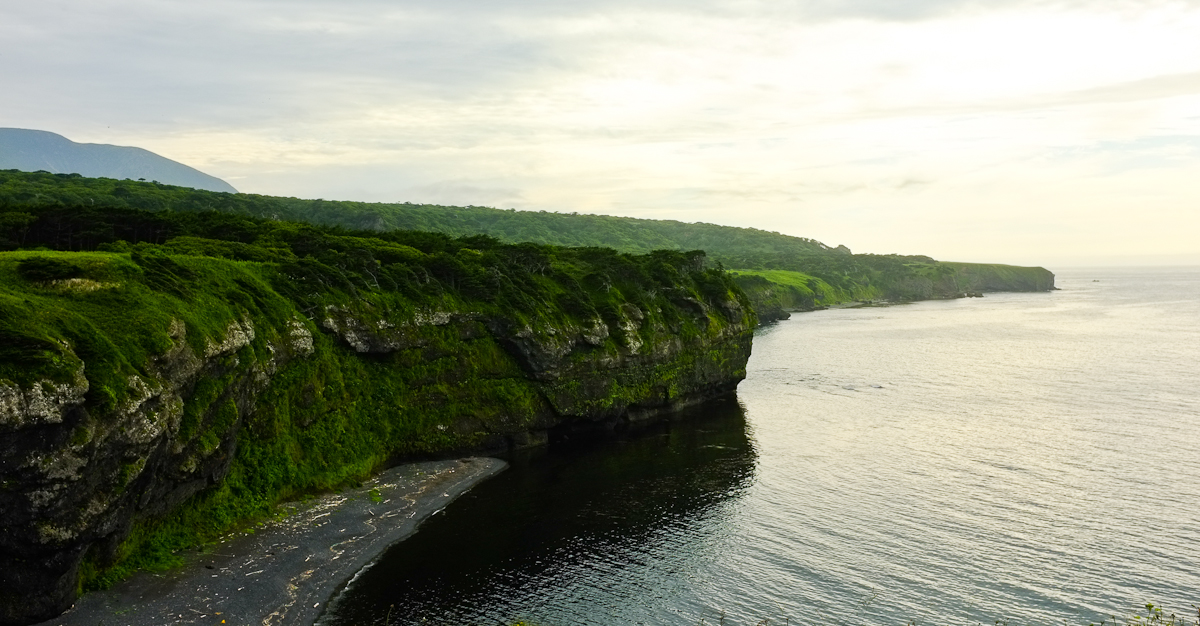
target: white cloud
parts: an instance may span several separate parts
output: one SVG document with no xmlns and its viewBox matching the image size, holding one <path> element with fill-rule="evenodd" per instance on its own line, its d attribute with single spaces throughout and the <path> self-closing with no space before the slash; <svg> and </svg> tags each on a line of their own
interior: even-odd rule
<svg viewBox="0 0 1200 626">
<path fill-rule="evenodd" d="M 77 140 L 139 145 L 234 181 L 243 191 L 343 199 L 424 201 L 700 220 L 764 228 L 849 245 L 857 251 L 925 253 L 936 257 L 1037 263 L 1041 257 L 1200 253 L 1200 153 L 1200 2 L 992 2 L 946 1 L 664 2 L 651 6 L 626 0 L 502 3 L 453 0 L 442 2 L 171 2 L 19 3 L 3 0 L 0 46 L 6 89 L 0 93 L 0 125 L 49 129 Z"/>
</svg>

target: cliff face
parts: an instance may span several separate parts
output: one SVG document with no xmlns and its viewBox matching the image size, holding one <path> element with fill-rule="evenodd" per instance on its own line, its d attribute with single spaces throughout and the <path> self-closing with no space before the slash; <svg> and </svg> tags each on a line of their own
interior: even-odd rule
<svg viewBox="0 0 1200 626">
<path fill-rule="evenodd" d="M 493 299 L 479 299 L 457 279 L 425 277 L 409 296 L 384 284 L 389 266 L 435 270 L 426 252 L 375 243 L 368 268 L 377 288 L 336 282 L 355 275 L 316 262 L 267 264 L 174 254 L 142 246 L 131 253 L 0 253 L 0 506 L 5 518 L 0 535 L 0 624 L 29 624 L 68 609 L 82 588 L 100 585 L 136 567 L 169 563 L 172 553 L 290 495 L 359 479 L 391 458 L 533 445 L 546 440 L 549 429 L 585 421 L 641 419 L 732 390 L 744 376 L 756 319 L 741 291 L 695 256 L 674 254 L 651 260 L 631 257 L 629 263 L 648 263 L 649 271 L 621 278 L 615 264 L 548 259 L 523 286 L 501 289 Z M 502 248 L 461 254 L 465 268 L 485 253 L 511 254 L 528 266 L 531 251 Z M 522 311 L 496 304 L 502 298 L 531 298 L 535 304 Z M 498 269 L 497 285 L 523 280 L 482 260 L 480 267 Z M 578 280 L 552 271 L 556 263 L 581 274 Z"/>
<path fill-rule="evenodd" d="M 1055 274 L 1041 267 L 1024 267 L 996 264 L 947 262 L 943 264 L 955 269 L 958 282 L 957 286 L 959 291 L 994 292 L 1010 291 L 1015 292 L 1027 292 L 1050 291 L 1055 290 Z"/>
<path fill-rule="evenodd" d="M 886 271 L 865 273 L 848 281 L 850 287 L 835 287 L 819 278 L 795 271 L 785 270 L 733 270 L 737 282 L 746 294 L 758 314 L 761 323 L 789 318 L 789 311 L 811 311 L 826 305 L 865 300 L 907 301 L 958 298 L 985 292 L 1037 292 L 1054 290 L 1055 275 L 1041 267 L 1023 267 L 995 264 L 940 262 L 922 257 L 919 261 L 905 264 L 899 268 L 884 266 Z"/>
<path fill-rule="evenodd" d="M 237 353 L 254 337 L 252 325 L 232 324 L 226 340 L 199 355 L 185 343 L 185 325 L 177 321 L 165 330 L 174 340 L 170 349 L 145 363 L 143 373 L 128 376 L 126 398 L 107 410 L 89 410 L 87 398 L 94 390 L 84 374 L 89 364 L 77 357 L 70 343 L 63 343 L 59 355 L 73 379 L 59 384 L 51 377 L 22 384 L 0 382 L 0 477 L 0 508 L 6 515 L 0 545 L 0 623 L 23 623 L 52 616 L 69 607 L 79 590 L 78 570 L 85 551 L 94 546 L 98 553 L 113 555 L 138 518 L 163 515 L 228 473 L 236 445 L 236 428 L 243 415 L 253 411 L 253 396 L 266 388 L 274 371 L 290 357 L 305 355 L 303 342 L 276 350 L 277 358 L 264 361 Z M 198 381 L 228 379 L 223 405 L 203 417 L 208 427 L 204 434 L 185 422 L 185 407 L 195 399 Z"/>
</svg>

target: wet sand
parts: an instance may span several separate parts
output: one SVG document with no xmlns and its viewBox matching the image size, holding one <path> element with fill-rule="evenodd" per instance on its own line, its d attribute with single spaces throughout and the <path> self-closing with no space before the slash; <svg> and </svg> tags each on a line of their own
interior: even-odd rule
<svg viewBox="0 0 1200 626">
<path fill-rule="evenodd" d="M 237 533 L 203 551 L 189 554 L 185 566 L 163 573 L 141 572 L 109 590 L 86 594 L 69 611 L 38 626 L 161 626 L 169 624 L 210 624 L 278 626 L 312 624 L 339 588 L 391 546 L 413 534 L 420 523 L 472 487 L 507 467 L 505 462 L 490 458 L 467 459 L 419 463 L 395 467 L 364 483 L 362 487 L 291 504 L 295 511 L 246 533 Z"/>
</svg>

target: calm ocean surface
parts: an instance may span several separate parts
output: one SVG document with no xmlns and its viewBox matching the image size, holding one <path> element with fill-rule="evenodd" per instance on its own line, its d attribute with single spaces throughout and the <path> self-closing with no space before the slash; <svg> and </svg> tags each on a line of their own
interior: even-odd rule
<svg viewBox="0 0 1200 626">
<path fill-rule="evenodd" d="M 494 625 L 525 619 L 544 625 L 716 623 L 724 613 L 725 624 L 812 623 L 824 616 L 844 623 L 993 623 L 1086 624 L 1150 601 L 1184 612 L 1200 602 L 1200 268 L 1063 270 L 1057 273 L 1060 291 L 1048 294 L 990 294 L 985 298 L 797 314 L 757 335 L 748 375 L 734 398 L 713 402 L 674 422 L 589 445 L 566 443 L 513 459 L 513 468 L 458 500 L 353 582 L 322 620 L 329 625 L 413 624 Z"/>
</svg>

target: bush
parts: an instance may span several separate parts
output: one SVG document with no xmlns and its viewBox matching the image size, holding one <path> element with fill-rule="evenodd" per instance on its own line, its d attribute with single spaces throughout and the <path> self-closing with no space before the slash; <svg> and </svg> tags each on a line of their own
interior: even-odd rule
<svg viewBox="0 0 1200 626">
<path fill-rule="evenodd" d="M 83 269 L 74 263 L 48 257 L 39 256 L 22 260 L 18 264 L 18 271 L 24 279 L 35 282 L 42 282 L 75 278 L 83 274 Z"/>
</svg>

